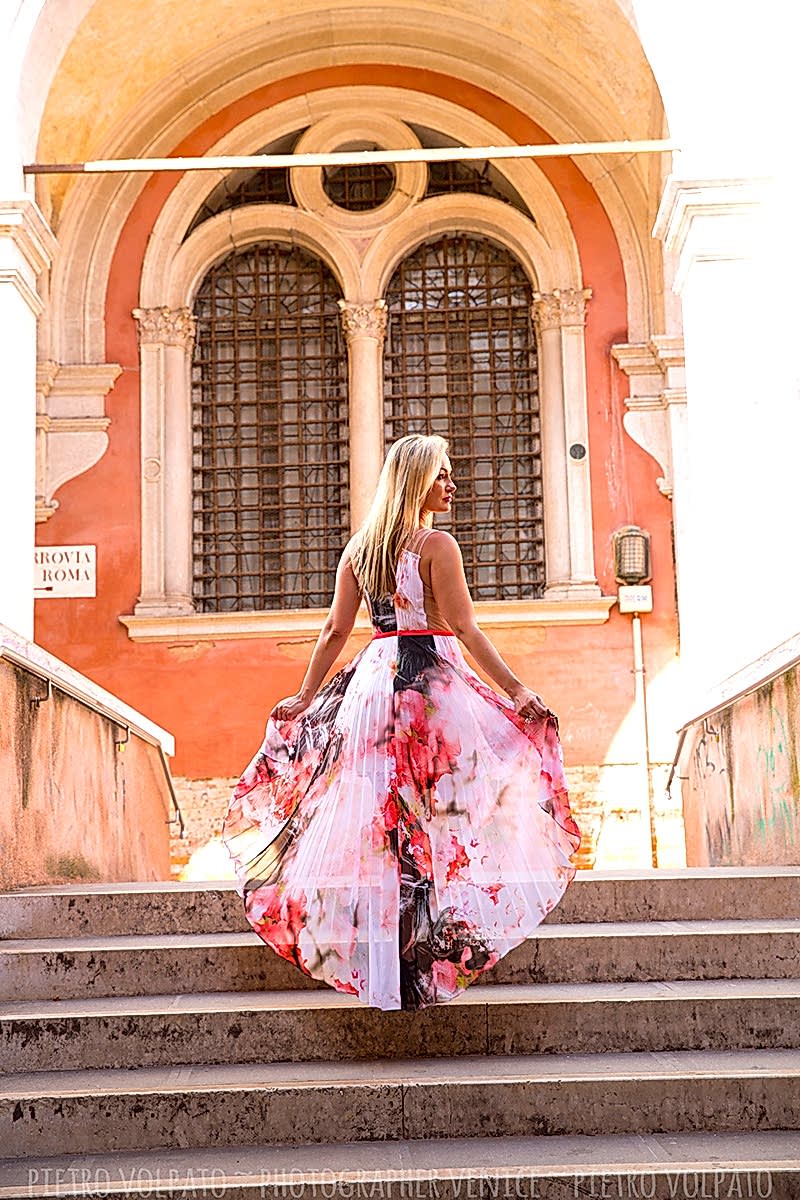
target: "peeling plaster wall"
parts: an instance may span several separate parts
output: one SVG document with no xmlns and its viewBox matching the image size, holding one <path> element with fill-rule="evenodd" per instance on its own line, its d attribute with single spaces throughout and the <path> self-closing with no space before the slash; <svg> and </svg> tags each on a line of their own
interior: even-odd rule
<svg viewBox="0 0 800 1200">
<path fill-rule="evenodd" d="M 43 680 L 0 660 L 0 844 L 0 889 L 74 880 L 119 881 L 169 879 L 170 797 L 158 749 L 132 734 L 123 751 L 114 744 L 120 730 L 113 723 L 57 690 L 39 705 L 31 702 L 46 693 Z"/>
<path fill-rule="evenodd" d="M 785 673 L 690 730 L 683 756 L 682 791 L 688 866 L 800 864 L 800 664 L 795 664 Z"/>
</svg>

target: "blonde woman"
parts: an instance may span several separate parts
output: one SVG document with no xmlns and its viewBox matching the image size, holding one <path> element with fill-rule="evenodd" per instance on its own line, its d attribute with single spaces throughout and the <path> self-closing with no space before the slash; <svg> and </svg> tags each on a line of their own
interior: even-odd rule
<svg viewBox="0 0 800 1200">
<path fill-rule="evenodd" d="M 445 441 L 437 436 L 409 435 L 390 446 L 370 513 L 340 557 L 333 601 L 299 690 L 273 707 L 264 741 L 235 790 L 222 833 L 234 861 L 248 920 L 264 942 L 307 974 L 379 1008 L 413 1010 L 450 1000 L 531 933 L 561 898 L 576 871 L 572 859 L 581 837 L 569 808 L 556 718 L 541 699 L 518 679 L 477 625 L 458 546 L 449 533 L 433 529 L 433 515 L 450 511 L 456 491 Z M 374 624 L 372 641 L 323 687 L 323 680 L 347 641 L 363 598 Z M 497 694 L 467 665 L 459 641 L 507 697 Z"/>
</svg>

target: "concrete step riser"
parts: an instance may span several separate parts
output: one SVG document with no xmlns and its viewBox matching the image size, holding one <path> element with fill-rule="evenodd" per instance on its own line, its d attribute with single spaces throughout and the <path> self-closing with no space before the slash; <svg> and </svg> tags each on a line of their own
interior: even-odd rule
<svg viewBox="0 0 800 1200">
<path fill-rule="evenodd" d="M 177 1180 L 169 1192 L 169 1173 L 149 1164 L 130 1173 L 128 1186 L 113 1189 L 114 1200 L 142 1200 L 143 1192 L 151 1200 L 161 1196 L 168 1200 L 178 1196 L 185 1200 L 269 1200 L 529 1200 L 574 1200 L 604 1197 L 608 1200 L 677 1200 L 743 1197 L 795 1200 L 800 1196 L 800 1168 L 751 1167 L 735 1170 L 711 1166 L 694 1170 L 645 1168 L 636 1170 L 614 1168 L 540 1175 L 538 1168 L 528 1172 L 461 1176 L 456 1168 L 447 1174 L 430 1173 L 418 1178 L 405 1175 L 355 1173 L 353 1177 L 337 1177 L 332 1171 L 323 1172 L 320 1181 L 306 1181 L 289 1171 L 261 1176 L 247 1184 L 230 1183 L 219 1174 L 195 1172 L 186 1183 Z M 38 1170 L 31 1184 L 17 1193 L 18 1200 L 109 1200 L 110 1191 L 103 1171 L 90 1172 L 84 1183 L 80 1171 L 64 1163 L 59 1183 L 55 1183 L 56 1168 Z M 50 1178 L 52 1190 L 46 1190 Z"/>
<path fill-rule="evenodd" d="M 160 1066 L 175 1064 L 340 1061 L 426 1057 L 646 1051 L 800 1048 L 800 1024 L 797 1020 L 798 1000 L 793 997 L 762 998 L 574 1002 L 568 1005 L 552 1003 L 503 1003 L 440 1006 L 418 1014 L 383 1012 L 366 1008 L 152 1014 L 0 1020 L 0 1062 L 5 1073 L 19 1072 Z"/>
<path fill-rule="evenodd" d="M 0 938 L 47 937 L 97 936 L 127 934 L 242 932 L 248 928 L 239 896 L 230 887 L 200 886 L 196 889 L 58 894 L 15 893 L 0 895 Z M 554 911 L 546 919 L 547 924 L 609 921 L 800 918 L 800 875 L 695 877 L 631 879 L 595 879 L 579 874 Z"/>
<path fill-rule="evenodd" d="M 271 1145 L 441 1138 L 450 1136 L 479 1137 L 706 1131 L 794 1129 L 800 1120 L 800 1078 L 790 1075 L 727 1077 L 717 1075 L 672 1078 L 509 1081 L 452 1082 L 288 1086 L 273 1088 L 46 1096 L 30 1100 L 0 1099 L 0 1125 L 4 1155 L 22 1157 L 147 1149 L 262 1145 L 267 1130 Z"/>
<path fill-rule="evenodd" d="M 189 946 L 52 951 L 0 951 L 0 1000 L 37 1000 L 216 991 L 254 991 L 323 988 L 252 937 L 252 944 L 229 946 Z M 699 933 L 681 931 L 660 937 L 644 935 L 533 937 L 512 951 L 477 983 L 594 982 L 734 978 L 794 978 L 800 958 L 800 932 Z"/>
</svg>

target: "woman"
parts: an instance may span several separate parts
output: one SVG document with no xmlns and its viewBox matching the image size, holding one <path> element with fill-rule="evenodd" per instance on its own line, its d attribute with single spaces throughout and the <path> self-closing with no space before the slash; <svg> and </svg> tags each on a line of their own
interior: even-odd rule
<svg viewBox="0 0 800 1200">
<path fill-rule="evenodd" d="M 264 742 L 237 785 L 222 832 L 234 861 L 248 919 L 263 941 L 308 974 L 379 1008 L 417 1009 L 451 999 L 533 931 L 560 898 L 576 872 L 570 860 L 581 839 L 569 807 L 555 715 L 515 676 L 477 625 L 457 543 L 448 533 L 432 529 L 433 514 L 449 512 L 456 489 L 444 439 L 436 436 L 409 435 L 390 446 L 369 516 L 345 548 L 338 567 L 333 602 L 298 693 L 279 702 L 269 716 Z M 367 600 L 375 633 L 371 642 L 323 688 L 319 687 L 352 630 L 362 598 Z M 501 698 L 468 667 L 456 638 L 510 699 Z"/>
</svg>

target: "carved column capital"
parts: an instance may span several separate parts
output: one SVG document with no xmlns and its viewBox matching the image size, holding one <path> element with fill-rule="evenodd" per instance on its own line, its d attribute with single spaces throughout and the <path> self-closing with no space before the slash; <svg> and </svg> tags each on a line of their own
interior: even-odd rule
<svg viewBox="0 0 800 1200">
<path fill-rule="evenodd" d="M 592 294 L 592 288 L 578 289 L 555 289 L 549 293 L 534 293 L 532 314 L 537 334 L 550 330 L 573 326 L 582 327 L 585 323 L 587 303 Z"/>
<path fill-rule="evenodd" d="M 559 299 L 557 293 L 543 293 L 535 292 L 532 307 L 532 314 L 537 336 L 546 331 L 560 328 L 561 323 Z"/>
<path fill-rule="evenodd" d="M 386 300 L 380 299 L 370 303 L 361 303 L 342 300 L 338 301 L 341 314 L 343 333 L 348 344 L 358 338 L 372 338 L 381 344 L 385 336 L 387 320 Z"/>
<path fill-rule="evenodd" d="M 196 321 L 189 307 L 172 310 L 165 306 L 152 308 L 137 308 L 133 310 L 133 315 L 137 323 L 139 346 L 150 345 L 178 346 L 190 351 L 194 341 L 196 330 Z"/>
</svg>

